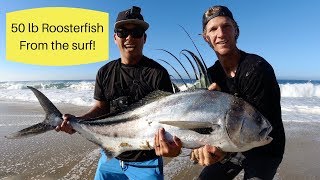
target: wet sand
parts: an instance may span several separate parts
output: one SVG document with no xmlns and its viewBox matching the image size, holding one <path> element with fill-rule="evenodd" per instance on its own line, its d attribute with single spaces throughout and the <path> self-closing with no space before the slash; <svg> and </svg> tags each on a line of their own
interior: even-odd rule
<svg viewBox="0 0 320 180">
<path fill-rule="evenodd" d="M 86 140 L 78 134 L 70 135 L 53 131 L 33 137 L 29 138 L 13 140 L 5 139 L 4 136 L 38 122 L 41 122 L 44 117 L 43 111 L 38 103 L 12 102 L 0 101 L 0 179 L 93 179 L 99 154 L 99 147 Z M 320 129 L 320 122 L 308 123 L 290 122 L 286 122 L 285 127 L 287 138 L 286 150 L 283 161 L 274 179 L 294 180 L 307 179 L 307 180 L 320 179 L 320 157 L 318 153 L 320 146 L 320 139 L 319 135 Z M 193 179 L 198 175 L 202 168 L 200 165 L 194 165 L 189 162 L 188 157 L 179 157 L 174 159 L 165 158 L 165 165 L 164 170 L 166 179 L 184 180 Z M 79 115 L 87 111 L 90 107 L 82 107 L 64 104 L 57 104 L 58 109 L 63 113 L 69 113 Z M 241 173 L 236 179 L 241 179 L 242 175 Z"/>
</svg>

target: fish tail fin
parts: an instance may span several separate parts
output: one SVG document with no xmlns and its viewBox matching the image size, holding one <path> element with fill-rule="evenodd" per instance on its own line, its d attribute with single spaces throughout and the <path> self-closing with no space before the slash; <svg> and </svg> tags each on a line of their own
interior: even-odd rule
<svg viewBox="0 0 320 180">
<path fill-rule="evenodd" d="M 49 125 L 44 123 L 40 123 L 33 125 L 19 131 L 5 136 L 5 138 L 12 139 L 16 139 L 28 137 L 40 134 L 48 131 L 53 129 L 52 126 Z"/>
<path fill-rule="evenodd" d="M 62 114 L 45 95 L 38 90 L 32 87 L 28 86 L 27 87 L 34 93 L 45 112 L 46 113 L 44 121 L 40 123 L 33 125 L 14 133 L 10 134 L 6 136 L 5 137 L 9 139 L 15 139 L 37 135 L 54 129 L 57 125 L 61 124 L 62 120 Z"/>
</svg>

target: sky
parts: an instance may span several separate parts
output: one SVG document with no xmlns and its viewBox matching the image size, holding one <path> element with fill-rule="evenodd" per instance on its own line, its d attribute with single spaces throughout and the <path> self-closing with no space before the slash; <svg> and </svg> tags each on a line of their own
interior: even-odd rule
<svg viewBox="0 0 320 180">
<path fill-rule="evenodd" d="M 305 1 L 277 0 L 260 1 L 252 0 L 241 1 L 237 0 L 219 0 L 215 1 L 205 0 L 198 1 L 192 0 L 181 1 L 167 0 L 156 1 L 151 0 L 51 0 L 0 0 L 0 43 L 0 81 L 22 81 L 45 80 L 94 80 L 99 68 L 109 61 L 120 57 L 119 52 L 113 40 L 113 28 L 118 12 L 137 6 L 141 7 L 144 18 L 151 26 L 147 31 L 147 41 L 144 47 L 144 55 L 154 59 L 164 59 L 178 67 L 174 59 L 158 49 L 165 49 L 178 56 L 181 50 L 186 49 L 197 52 L 187 35 L 180 26 L 184 27 L 194 41 L 207 65 L 211 66 L 217 59 L 216 55 L 199 34 L 202 32 L 202 14 L 210 7 L 216 5 L 226 5 L 231 11 L 240 28 L 240 34 L 237 45 L 239 49 L 262 56 L 273 66 L 277 79 L 284 79 L 315 80 L 320 80 L 320 35 L 319 31 L 320 27 L 320 1 L 314 0 Z M 109 58 L 102 62 L 82 65 L 66 66 L 46 66 L 30 65 L 6 60 L 5 22 L 6 13 L 21 10 L 41 7 L 72 7 L 90 9 L 109 13 Z M 172 68 L 163 63 L 170 75 L 177 76 Z"/>
</svg>

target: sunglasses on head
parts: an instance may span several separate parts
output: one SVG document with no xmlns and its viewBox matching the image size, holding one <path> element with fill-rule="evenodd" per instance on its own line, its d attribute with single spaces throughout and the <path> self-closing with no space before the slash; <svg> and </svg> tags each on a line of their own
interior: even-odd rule
<svg viewBox="0 0 320 180">
<path fill-rule="evenodd" d="M 126 38 L 130 35 L 132 36 L 130 37 L 136 38 L 140 38 L 144 35 L 145 31 L 143 29 L 139 28 L 127 29 L 123 28 L 122 28 L 115 29 L 115 32 L 119 38 Z"/>
</svg>

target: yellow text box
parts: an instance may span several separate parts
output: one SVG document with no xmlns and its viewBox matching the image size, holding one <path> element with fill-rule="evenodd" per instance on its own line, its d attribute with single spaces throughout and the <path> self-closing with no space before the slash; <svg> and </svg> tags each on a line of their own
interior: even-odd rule
<svg viewBox="0 0 320 180">
<path fill-rule="evenodd" d="M 85 64 L 103 61 L 109 58 L 109 17 L 108 13 L 85 9 L 61 7 L 46 7 L 42 8 L 30 9 L 12 12 L 6 14 L 6 59 L 11 61 L 38 65 L 61 66 Z"/>
</svg>

